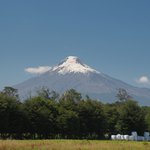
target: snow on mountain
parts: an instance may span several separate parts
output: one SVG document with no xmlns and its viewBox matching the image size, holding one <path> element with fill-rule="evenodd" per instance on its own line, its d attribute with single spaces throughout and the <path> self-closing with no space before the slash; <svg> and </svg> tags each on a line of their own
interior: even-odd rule
<svg viewBox="0 0 150 150">
<path fill-rule="evenodd" d="M 113 78 L 101 72 L 98 72 L 82 62 L 78 57 L 72 56 L 66 57 L 63 61 L 46 72 L 45 73 L 30 79 L 26 81 L 15 86 L 13 87 L 17 88 L 21 97 L 25 99 L 27 97 L 31 95 L 35 95 L 36 91 L 43 87 L 46 87 L 50 89 L 60 93 L 60 94 L 69 89 L 73 88 L 75 89 L 84 95 L 88 95 L 93 98 L 102 100 L 104 102 L 114 102 L 115 99 L 116 101 L 116 95 L 118 91 L 119 88 L 122 88 L 126 89 L 129 94 L 134 98 L 139 101 L 140 104 L 145 105 L 150 105 L 150 89 L 142 88 L 138 88 L 130 85 L 122 81 Z"/>
<path fill-rule="evenodd" d="M 72 73 L 72 72 L 75 73 L 89 73 L 87 72 L 100 73 L 98 72 L 85 64 L 83 64 L 79 58 L 74 56 L 70 56 L 68 57 L 59 64 L 52 69 L 52 71 L 56 71 L 61 74 Z"/>
</svg>

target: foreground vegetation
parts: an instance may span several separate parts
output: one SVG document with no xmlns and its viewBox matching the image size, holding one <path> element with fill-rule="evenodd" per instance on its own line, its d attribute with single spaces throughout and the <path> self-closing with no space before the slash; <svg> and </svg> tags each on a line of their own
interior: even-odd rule
<svg viewBox="0 0 150 150">
<path fill-rule="evenodd" d="M 146 142 L 137 142 L 119 141 L 100 141 L 82 140 L 33 140 L 27 140 L 29 141 L 24 140 L 20 141 L 21 140 L 6 140 L 4 141 L 0 141 L 0 150 L 149 150 L 150 144 L 150 143 Z"/>
<path fill-rule="evenodd" d="M 92 99 L 87 96 L 86 98 L 82 98 L 80 93 L 72 89 L 67 91 L 63 95 L 59 96 L 56 92 L 50 92 L 48 89 L 44 88 L 39 91 L 38 92 L 37 96 L 27 98 L 24 102 L 20 100 L 17 94 L 17 90 L 6 86 L 4 90 L 0 92 L 0 139 L 109 139 L 110 135 L 119 133 L 122 134 L 131 134 L 131 131 L 137 131 L 139 135 L 143 135 L 144 131 L 150 131 L 150 107 L 143 107 L 139 106 L 137 102 L 132 100 L 130 96 L 123 89 L 119 90 L 118 95 L 117 94 L 118 99 L 115 103 L 109 104 L 103 104 L 102 102 Z"/>
</svg>

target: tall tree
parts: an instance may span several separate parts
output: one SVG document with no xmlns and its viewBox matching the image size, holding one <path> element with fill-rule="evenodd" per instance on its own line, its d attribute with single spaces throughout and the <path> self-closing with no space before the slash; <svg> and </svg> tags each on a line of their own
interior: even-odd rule
<svg viewBox="0 0 150 150">
<path fill-rule="evenodd" d="M 79 128 L 80 130 L 79 122 L 79 118 L 77 112 L 76 112 L 72 110 L 68 110 L 60 106 L 58 110 L 59 110 L 59 114 L 57 118 L 58 134 L 60 134 L 62 138 L 78 138 L 79 136 Z"/>
<path fill-rule="evenodd" d="M 127 92 L 125 89 L 121 88 L 119 88 L 118 92 L 116 97 L 117 97 L 120 102 L 123 102 L 127 100 L 131 100 L 132 98 Z"/>
<path fill-rule="evenodd" d="M 138 133 L 142 133 L 142 135 L 146 127 L 145 122 L 144 114 L 140 107 L 137 103 L 137 102 L 132 100 L 128 100 L 125 102 L 118 108 L 119 114 L 118 122 L 117 123 L 116 128 L 118 132 L 119 133 L 126 134 L 130 134 L 132 130 L 133 131 L 137 131 Z"/>
<path fill-rule="evenodd" d="M 71 89 L 67 91 L 60 97 L 60 99 L 59 104 L 64 107 L 64 108 L 68 110 L 73 110 L 74 112 L 77 108 L 77 104 L 78 105 L 82 98 L 81 94 L 76 91 L 77 90 Z"/>
<path fill-rule="evenodd" d="M 22 133 L 26 130 L 24 130 L 24 126 L 25 116 L 23 111 L 22 110 L 22 104 L 14 97 L 8 96 L 1 93 L 0 96 L 0 119 L 1 117 L 0 126 L 0 133 L 1 133 L 3 138 L 11 137 L 12 138 L 20 138 L 22 137 Z"/>
<path fill-rule="evenodd" d="M 147 131 L 150 131 L 150 107 L 143 107 L 143 111 L 145 112 L 145 122 L 147 127 Z"/>
<path fill-rule="evenodd" d="M 57 109 L 55 103 L 52 101 L 46 101 L 48 100 L 42 97 L 34 97 L 30 99 L 26 101 L 25 100 L 24 107 L 28 115 L 30 126 L 30 128 L 28 130 L 29 134 L 30 132 L 36 139 L 35 134 L 36 136 L 37 134 L 38 138 L 47 138 L 51 137 L 55 133 L 56 121 L 57 113 Z"/>
<path fill-rule="evenodd" d="M 12 97 L 18 98 L 18 90 L 12 87 L 11 87 L 7 86 L 9 87 L 4 87 L 3 91 L 1 92 L 7 96 Z"/>
<path fill-rule="evenodd" d="M 59 98 L 59 94 L 54 91 L 50 91 L 48 88 L 44 87 L 41 88 L 41 89 L 37 91 L 38 96 L 41 97 L 42 97 L 49 100 L 57 101 Z"/>
<path fill-rule="evenodd" d="M 80 101 L 82 98 L 81 93 L 77 92 L 75 89 L 72 89 L 68 90 L 62 95 L 61 100 L 65 100 L 63 101 L 67 100 L 71 101 L 75 103 L 81 102 Z"/>
<path fill-rule="evenodd" d="M 113 134 L 117 134 L 116 127 L 117 122 L 118 120 L 119 114 L 117 110 L 117 106 L 113 104 L 105 104 L 104 106 L 104 110 L 106 118 L 107 123 L 106 127 L 107 125 L 107 130 L 106 131 L 109 136 Z"/>
<path fill-rule="evenodd" d="M 103 110 L 103 106 L 100 102 L 92 100 L 88 100 L 84 101 L 84 100 L 79 103 L 78 109 L 77 109 L 80 121 L 80 132 L 81 136 L 85 137 L 94 138 L 99 138 L 103 137 L 106 130 L 106 124 L 105 115 Z"/>
</svg>

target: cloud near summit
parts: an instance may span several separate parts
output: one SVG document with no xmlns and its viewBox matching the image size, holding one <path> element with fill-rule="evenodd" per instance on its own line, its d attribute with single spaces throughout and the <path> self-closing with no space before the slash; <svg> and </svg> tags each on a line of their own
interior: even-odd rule
<svg viewBox="0 0 150 150">
<path fill-rule="evenodd" d="M 50 70 L 52 68 L 49 66 L 41 66 L 37 67 L 33 67 L 25 68 L 25 72 L 27 72 L 31 74 L 42 74 Z"/>
<path fill-rule="evenodd" d="M 143 84 L 150 84 L 150 80 L 148 76 L 143 76 L 139 77 L 136 81 L 138 82 L 136 83 Z"/>
</svg>

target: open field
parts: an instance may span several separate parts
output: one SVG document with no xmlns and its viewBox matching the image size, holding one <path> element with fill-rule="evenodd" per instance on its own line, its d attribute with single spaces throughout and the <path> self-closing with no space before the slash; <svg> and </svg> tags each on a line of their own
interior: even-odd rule
<svg viewBox="0 0 150 150">
<path fill-rule="evenodd" d="M 102 141 L 80 140 L 0 140 L 0 150 L 149 150 L 150 148 L 150 143 L 146 142 L 137 142 L 119 141 Z"/>
</svg>

